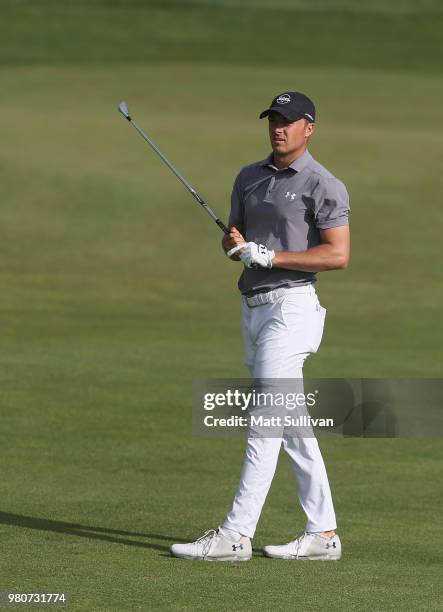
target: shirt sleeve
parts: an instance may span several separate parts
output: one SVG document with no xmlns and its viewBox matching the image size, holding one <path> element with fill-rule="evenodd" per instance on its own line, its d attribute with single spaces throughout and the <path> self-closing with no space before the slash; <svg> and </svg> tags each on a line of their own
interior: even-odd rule
<svg viewBox="0 0 443 612">
<path fill-rule="evenodd" d="M 234 225 L 237 227 L 244 227 L 244 208 L 242 196 L 242 190 L 240 180 L 240 173 L 235 180 L 231 196 L 231 207 L 229 219 L 229 226 Z"/>
<path fill-rule="evenodd" d="M 348 219 L 350 209 L 349 200 L 349 196 L 345 186 L 341 181 L 334 177 L 332 178 L 323 178 L 319 183 L 313 195 L 315 199 L 315 207 L 314 214 L 315 224 L 318 229 L 327 229 L 346 225 L 350 224 Z"/>
</svg>

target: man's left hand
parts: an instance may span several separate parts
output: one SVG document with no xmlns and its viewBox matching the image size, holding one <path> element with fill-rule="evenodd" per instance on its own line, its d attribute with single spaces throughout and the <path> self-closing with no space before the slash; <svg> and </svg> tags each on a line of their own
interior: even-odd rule
<svg viewBox="0 0 443 612">
<path fill-rule="evenodd" d="M 272 268 L 272 260 L 276 253 L 272 250 L 268 250 L 266 246 L 252 242 L 245 243 L 244 250 L 240 253 L 240 258 L 246 267 L 251 268 L 261 267 L 266 268 Z"/>
</svg>

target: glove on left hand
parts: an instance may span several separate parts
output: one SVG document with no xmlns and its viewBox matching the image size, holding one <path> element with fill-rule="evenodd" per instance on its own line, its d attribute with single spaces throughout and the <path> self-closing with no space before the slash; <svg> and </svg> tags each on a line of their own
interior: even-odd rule
<svg viewBox="0 0 443 612">
<path fill-rule="evenodd" d="M 268 250 L 266 246 L 252 242 L 249 242 L 244 245 L 244 252 L 240 254 L 240 258 L 246 267 L 250 268 L 257 267 L 272 268 L 272 260 L 276 253 L 272 250 Z"/>
</svg>

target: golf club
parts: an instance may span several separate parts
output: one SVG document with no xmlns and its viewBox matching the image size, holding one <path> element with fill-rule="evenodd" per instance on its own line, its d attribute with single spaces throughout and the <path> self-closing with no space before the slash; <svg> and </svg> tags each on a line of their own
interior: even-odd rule
<svg viewBox="0 0 443 612">
<path fill-rule="evenodd" d="M 121 102 L 118 107 L 119 111 L 138 132 L 176 176 L 200 204 L 204 208 L 219 227 L 225 234 L 229 234 L 229 230 L 200 196 L 191 186 L 175 167 L 163 154 L 156 145 L 136 123 L 130 116 L 126 102 Z"/>
</svg>

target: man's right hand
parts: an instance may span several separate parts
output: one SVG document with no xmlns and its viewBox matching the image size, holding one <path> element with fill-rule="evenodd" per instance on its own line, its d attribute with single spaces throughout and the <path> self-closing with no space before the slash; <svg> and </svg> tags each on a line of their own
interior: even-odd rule
<svg viewBox="0 0 443 612">
<path fill-rule="evenodd" d="M 222 247 L 226 255 L 229 250 L 235 247 L 240 245 L 246 243 L 246 241 L 240 232 L 235 226 L 231 226 L 229 235 L 225 235 L 222 240 Z M 237 252 L 230 256 L 230 259 L 236 261 L 240 261 L 240 255 L 243 249 L 239 249 Z"/>
</svg>

